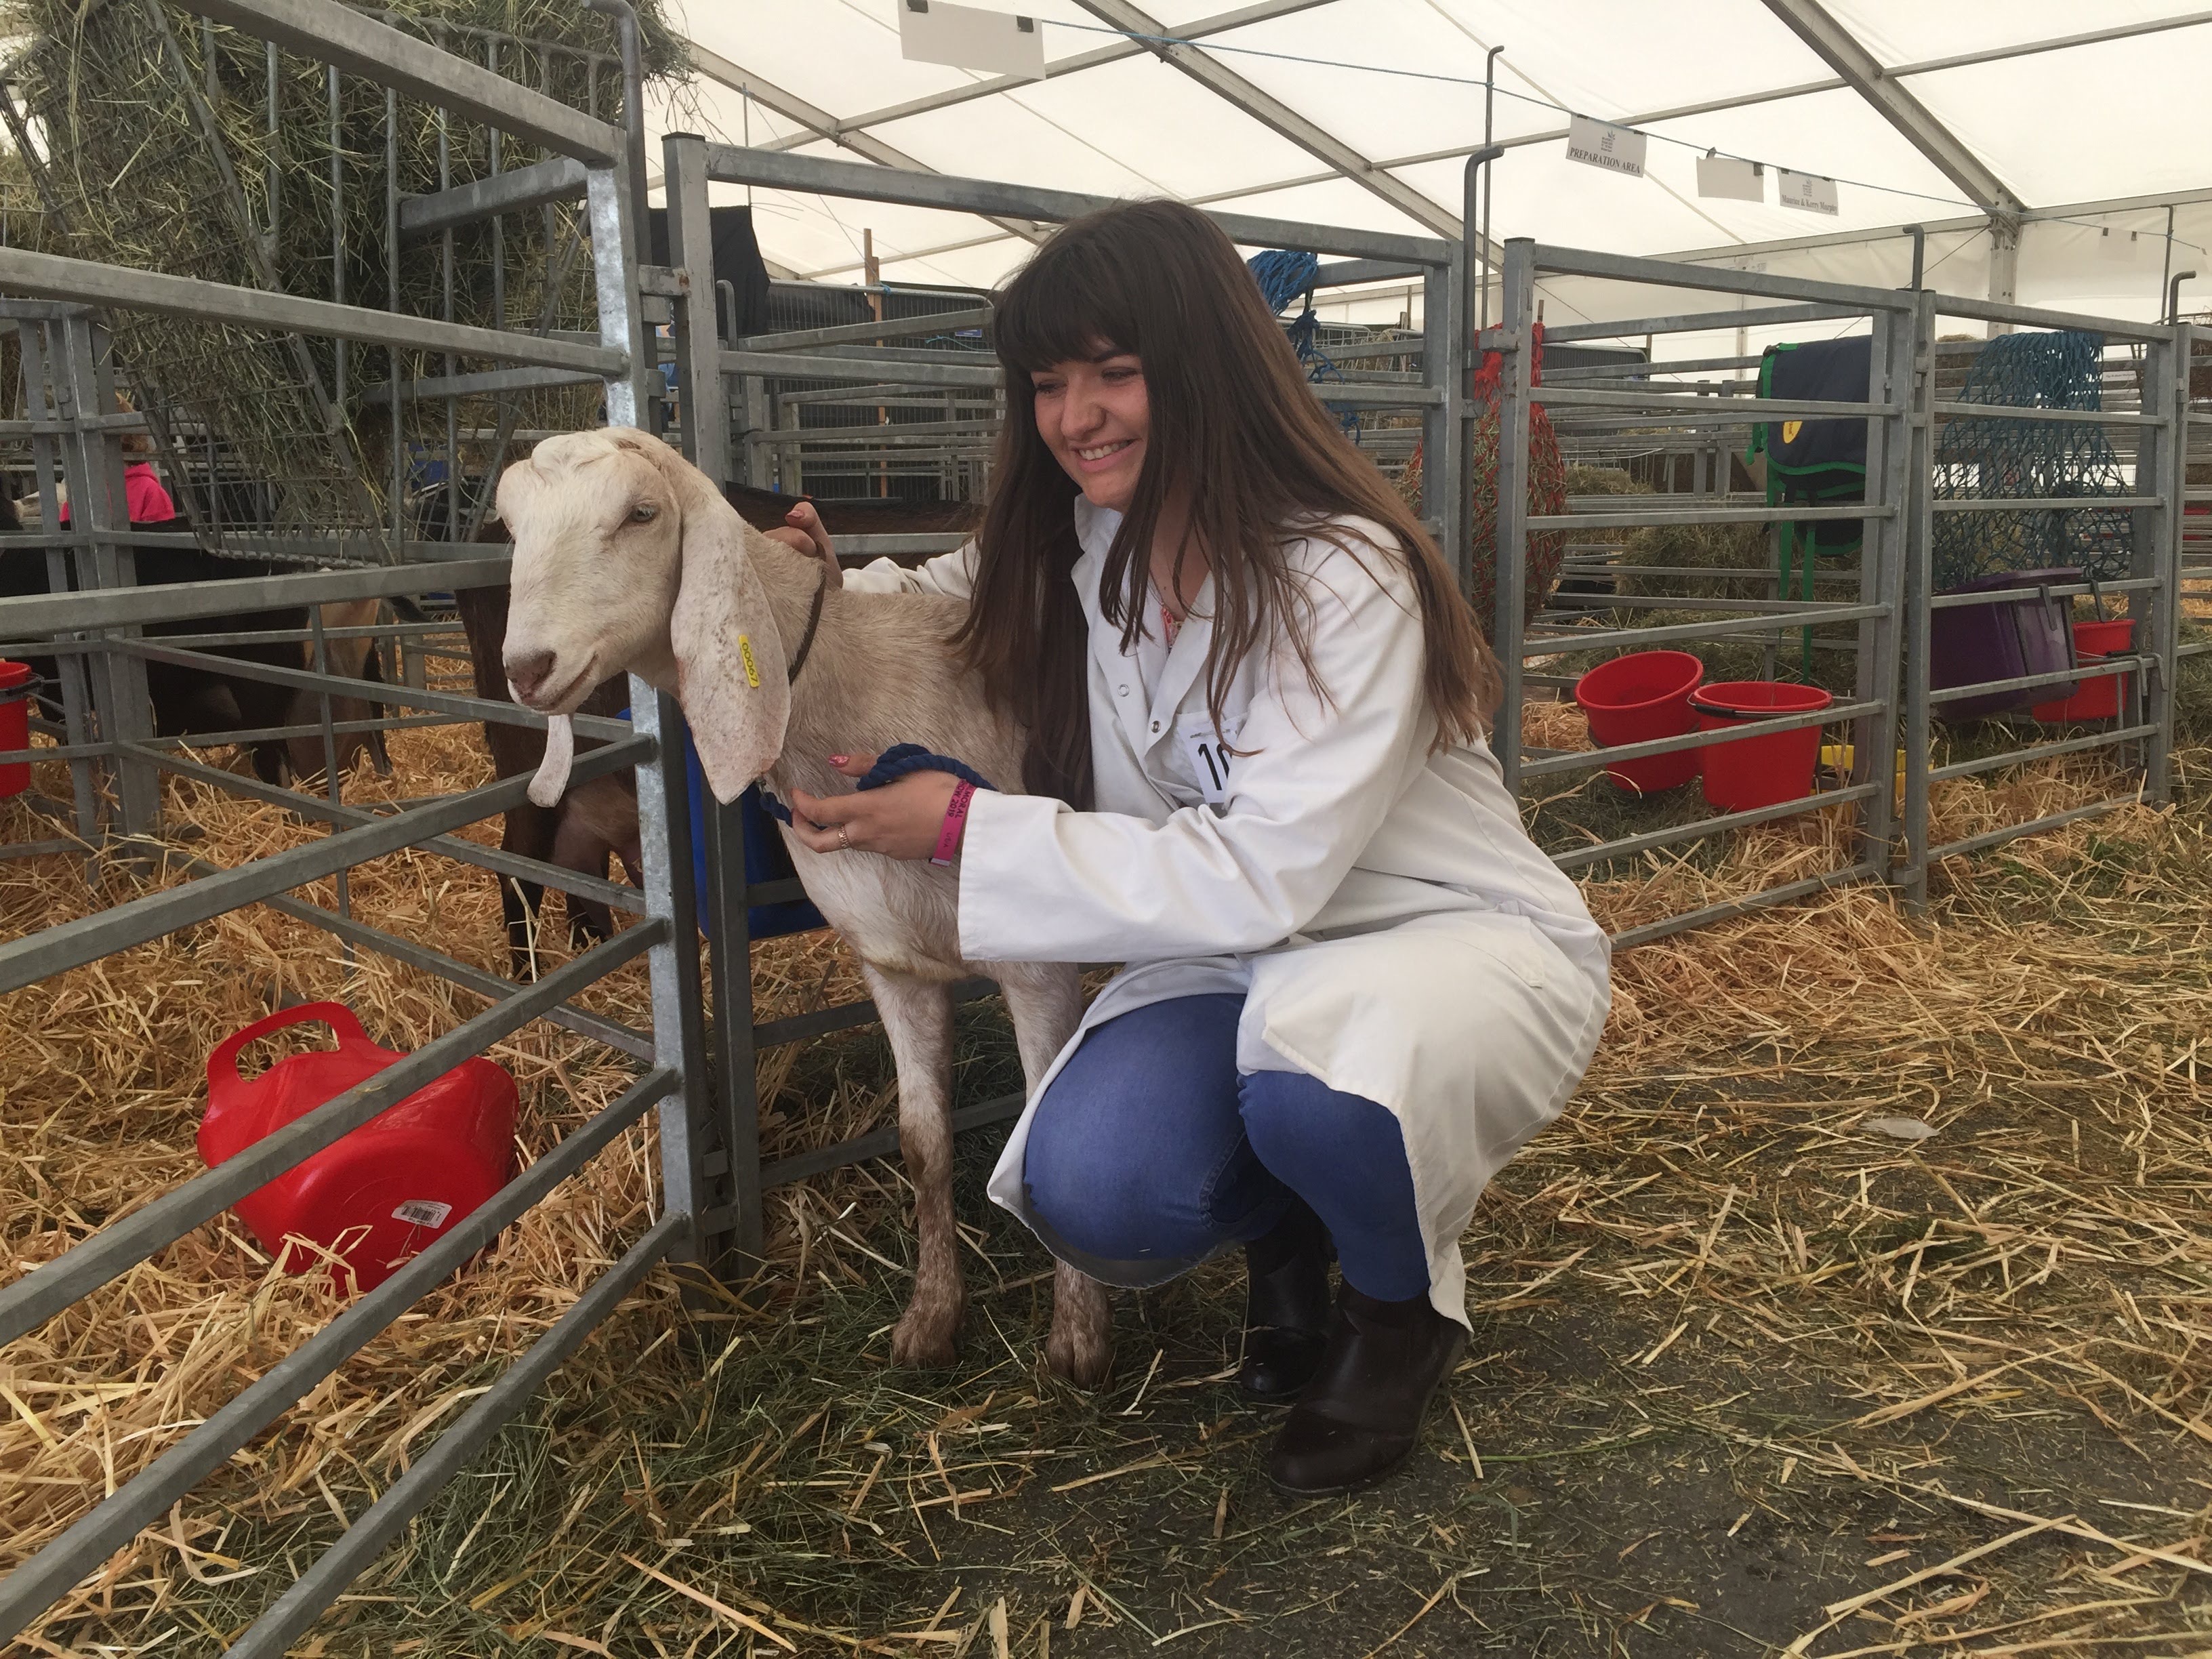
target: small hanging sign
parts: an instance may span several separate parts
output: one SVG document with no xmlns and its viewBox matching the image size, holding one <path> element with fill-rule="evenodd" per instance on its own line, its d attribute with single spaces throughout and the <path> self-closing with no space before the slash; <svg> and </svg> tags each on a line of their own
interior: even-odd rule
<svg viewBox="0 0 2212 1659">
<path fill-rule="evenodd" d="M 1765 175 L 1763 164 L 1711 153 L 1696 160 L 1698 193 L 1702 198 L 1764 202 Z"/>
<path fill-rule="evenodd" d="M 2130 262 L 2135 258 L 2138 250 L 2137 233 L 2106 226 L 2101 228 L 2096 244 L 2100 255 L 2106 259 L 2123 263 Z"/>
<path fill-rule="evenodd" d="M 1580 115 L 1571 115 L 1566 158 L 1622 175 L 1641 178 L 1644 175 L 1647 136 L 1631 128 L 1619 126 Z"/>
<path fill-rule="evenodd" d="M 939 64 L 981 72 L 1035 80 L 1045 78 L 1042 33 L 1034 18 L 953 3 L 945 0 L 900 0 L 899 14 L 902 54 L 906 60 Z"/>
<path fill-rule="evenodd" d="M 1778 168 L 1778 198 L 1782 206 L 1834 216 L 1838 213 L 1838 189 L 1834 179 Z"/>
</svg>

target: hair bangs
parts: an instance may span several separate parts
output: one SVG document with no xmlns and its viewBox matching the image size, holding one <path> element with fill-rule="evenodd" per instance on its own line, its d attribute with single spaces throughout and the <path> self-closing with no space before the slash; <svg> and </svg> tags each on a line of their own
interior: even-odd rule
<svg viewBox="0 0 2212 1659">
<path fill-rule="evenodd" d="M 992 327 L 997 354 L 1006 370 L 1025 374 L 1044 371 L 1060 362 L 1091 360 L 1105 349 L 1142 354 L 1142 332 L 1128 286 L 1086 253 L 1079 227 L 1048 245 L 1000 295 Z"/>
</svg>

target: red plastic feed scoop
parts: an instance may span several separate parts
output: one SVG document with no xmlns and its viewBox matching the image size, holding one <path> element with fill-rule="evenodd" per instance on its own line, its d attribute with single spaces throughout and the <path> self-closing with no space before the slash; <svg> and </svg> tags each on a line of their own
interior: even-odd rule
<svg viewBox="0 0 2212 1659">
<path fill-rule="evenodd" d="M 337 1288 L 372 1289 L 496 1192 L 510 1178 L 518 1095 L 511 1076 L 480 1056 L 468 1060 L 246 1197 L 234 1207 L 262 1244 L 293 1273 L 304 1273 L 329 1251 Z M 197 1138 L 201 1157 L 212 1168 L 404 1057 L 370 1041 L 349 1008 L 326 1000 L 280 1011 L 240 1030 L 218 1045 L 208 1060 L 210 1102 Z M 327 1024 L 337 1036 L 337 1048 L 289 1055 L 249 1082 L 238 1072 L 238 1060 L 247 1045 L 277 1030 L 309 1023 Z"/>
</svg>

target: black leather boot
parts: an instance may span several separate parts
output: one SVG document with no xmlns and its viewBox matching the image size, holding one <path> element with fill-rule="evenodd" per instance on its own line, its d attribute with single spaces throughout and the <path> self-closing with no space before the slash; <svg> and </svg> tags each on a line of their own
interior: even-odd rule
<svg viewBox="0 0 2212 1659">
<path fill-rule="evenodd" d="M 1296 1397 L 1312 1376 L 1326 1345 L 1330 1314 L 1328 1269 L 1331 1255 L 1327 1229 L 1303 1200 L 1294 1200 L 1292 1209 L 1269 1233 L 1245 1246 L 1248 1285 L 1243 1353 L 1237 1380 L 1246 1395 L 1264 1402 L 1285 1402 Z"/>
<path fill-rule="evenodd" d="M 1267 1473 L 1279 1489 L 1301 1497 L 1336 1494 L 1367 1486 L 1394 1470 L 1414 1449 L 1430 1401 L 1463 1351 L 1467 1333 L 1462 1325 L 1437 1313 L 1425 1297 L 1407 1302 L 1385 1302 L 1369 1297 L 1346 1283 L 1340 1293 L 1327 1346 L 1315 1375 L 1293 1407 L 1269 1455 Z"/>
</svg>

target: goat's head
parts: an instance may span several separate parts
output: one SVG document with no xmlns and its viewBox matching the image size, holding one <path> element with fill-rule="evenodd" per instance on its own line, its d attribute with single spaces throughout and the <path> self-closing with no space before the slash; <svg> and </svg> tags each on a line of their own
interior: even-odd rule
<svg viewBox="0 0 2212 1659">
<path fill-rule="evenodd" d="M 602 681 L 626 671 L 678 696 L 709 785 L 719 800 L 731 801 L 781 754 L 790 708 L 784 648 L 747 541 L 757 537 L 704 476 L 661 441 L 636 430 L 614 428 L 550 437 L 501 476 L 497 505 L 514 537 L 511 599 L 502 666 L 517 702 L 563 718 Z M 550 806 L 565 785 L 569 744 L 565 729 L 550 732 L 546 763 L 533 783 L 531 798 Z"/>
</svg>

